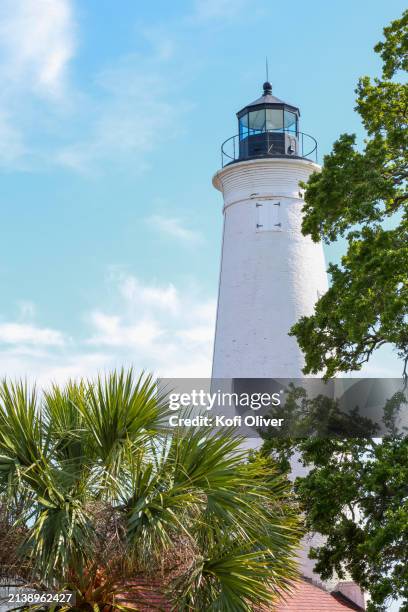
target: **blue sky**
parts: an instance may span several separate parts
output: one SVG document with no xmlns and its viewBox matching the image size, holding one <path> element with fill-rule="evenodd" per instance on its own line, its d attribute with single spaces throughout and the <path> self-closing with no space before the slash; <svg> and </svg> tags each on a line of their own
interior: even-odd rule
<svg viewBox="0 0 408 612">
<path fill-rule="evenodd" d="M 96 0 L 3 0 L 0 7 L 0 169 L 1 173 L 0 310 L 0 368 L 3 374 L 36 377 L 43 383 L 129 364 L 170 376 L 209 375 L 222 226 L 221 197 L 211 186 L 211 177 L 220 165 L 220 143 L 237 131 L 235 112 L 260 94 L 266 54 L 269 58 L 270 76 L 275 94 L 301 108 L 302 129 L 318 138 L 320 159 L 341 132 L 356 131 L 363 140 L 358 117 L 354 112 L 354 88 L 359 75 L 378 73 L 379 63 L 371 48 L 381 37 L 382 27 L 401 14 L 405 4 L 401 0 L 278 2 L 270 0 L 189 0 L 144 2 Z M 365 372 L 372 375 L 400 374 L 400 366 L 386 349 Z M 336 260 L 341 255 L 342 244 L 327 249 L 327 259 Z"/>
</svg>

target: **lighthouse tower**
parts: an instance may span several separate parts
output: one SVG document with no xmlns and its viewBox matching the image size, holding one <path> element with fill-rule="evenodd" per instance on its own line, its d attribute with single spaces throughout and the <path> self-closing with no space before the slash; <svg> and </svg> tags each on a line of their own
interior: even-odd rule
<svg viewBox="0 0 408 612">
<path fill-rule="evenodd" d="M 303 199 L 304 195 L 299 182 L 306 182 L 311 174 L 318 171 L 316 141 L 299 130 L 300 109 L 273 96 L 271 84 L 267 81 L 263 86 L 263 95 L 237 113 L 239 133 L 222 144 L 222 167 L 213 177 L 213 184 L 223 195 L 224 223 L 212 379 L 233 378 L 284 378 L 301 377 L 304 360 L 295 338 L 288 335 L 291 326 L 302 316 L 312 314 L 316 300 L 327 290 L 327 279 L 322 246 L 301 233 Z"/>
<path fill-rule="evenodd" d="M 213 184 L 223 195 L 224 223 L 212 376 L 214 384 L 217 379 L 229 379 L 234 386 L 234 379 L 260 379 L 301 378 L 304 358 L 295 338 L 288 335 L 290 328 L 303 316 L 312 315 L 316 301 L 328 288 L 322 243 L 315 243 L 301 232 L 304 193 L 300 183 L 306 182 L 311 174 L 320 170 L 317 160 L 317 144 L 314 138 L 301 132 L 299 128 L 300 109 L 272 95 L 272 85 L 267 81 L 263 86 L 263 95 L 238 112 L 238 134 L 225 141 L 221 147 L 222 167 L 213 178 Z M 320 580 L 314 572 L 314 561 L 307 558 L 309 548 L 322 542 L 321 536 L 315 534 L 305 537 L 298 553 L 302 575 L 316 581 Z M 352 581 L 336 587 L 363 609 L 364 599 L 359 589 Z M 292 476 L 301 475 L 304 470 L 295 456 L 292 462 Z M 259 440 L 250 439 L 248 445 L 258 447 Z"/>
</svg>

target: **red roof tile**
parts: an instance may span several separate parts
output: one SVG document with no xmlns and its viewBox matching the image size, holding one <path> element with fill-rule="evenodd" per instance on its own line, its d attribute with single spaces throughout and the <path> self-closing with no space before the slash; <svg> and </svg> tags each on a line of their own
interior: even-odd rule
<svg viewBox="0 0 408 612">
<path fill-rule="evenodd" d="M 345 601 L 340 601 L 334 596 L 328 592 L 306 581 L 302 580 L 295 584 L 293 594 L 285 596 L 285 599 L 274 607 L 274 612 L 345 612 L 348 610 L 357 610 L 361 609 L 352 604 Z"/>
<path fill-rule="evenodd" d="M 332 594 L 305 580 L 301 580 L 293 585 L 293 591 L 291 595 L 286 595 L 282 601 L 271 608 L 262 607 L 263 612 L 269 610 L 275 612 L 347 612 L 347 610 L 362 610 L 343 598 L 338 598 L 339 594 Z M 170 612 L 171 607 L 164 594 L 164 590 L 159 581 L 146 579 L 148 578 L 139 576 L 127 584 L 129 590 L 125 589 L 120 599 L 121 603 L 125 603 L 129 606 L 136 605 L 138 612 L 151 612 L 160 610 L 164 612 Z"/>
</svg>

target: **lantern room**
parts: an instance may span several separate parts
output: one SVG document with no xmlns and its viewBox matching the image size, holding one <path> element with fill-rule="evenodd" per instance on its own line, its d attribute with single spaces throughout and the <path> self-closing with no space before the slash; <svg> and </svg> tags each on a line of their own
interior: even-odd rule
<svg viewBox="0 0 408 612">
<path fill-rule="evenodd" d="M 239 158 L 243 159 L 255 157 L 274 156 L 297 156 L 299 147 L 298 139 L 299 133 L 299 109 L 287 103 L 272 95 L 272 85 L 266 81 L 263 86 L 263 95 L 237 113 L 239 125 Z"/>
</svg>

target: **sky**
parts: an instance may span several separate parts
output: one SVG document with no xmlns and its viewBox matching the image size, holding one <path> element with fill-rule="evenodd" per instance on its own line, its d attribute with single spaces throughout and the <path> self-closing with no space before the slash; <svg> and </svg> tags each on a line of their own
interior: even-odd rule
<svg viewBox="0 0 408 612">
<path fill-rule="evenodd" d="M 208 376 L 210 371 L 221 246 L 222 197 L 211 185 L 211 178 L 220 165 L 220 144 L 237 131 L 235 112 L 260 95 L 265 75 L 265 56 L 269 57 L 269 74 L 274 94 L 301 108 L 301 129 L 318 139 L 320 161 L 341 132 L 357 132 L 360 144 L 364 138 L 354 106 L 354 88 L 360 75 L 378 75 L 380 63 L 371 48 L 381 38 L 383 26 L 400 15 L 405 5 L 401 0 L 278 2 L 271 0 L 184 0 L 147 2 L 95 0 L 2 0 L 0 7 L 0 213 L 0 374 L 26 377 L 45 385 L 71 377 L 90 376 L 123 365 L 165 376 Z M 400 375 L 401 366 L 387 347 L 363 372 L 372 376 Z M 343 242 L 326 249 L 327 261 L 337 261 L 344 250 Z"/>
</svg>

